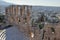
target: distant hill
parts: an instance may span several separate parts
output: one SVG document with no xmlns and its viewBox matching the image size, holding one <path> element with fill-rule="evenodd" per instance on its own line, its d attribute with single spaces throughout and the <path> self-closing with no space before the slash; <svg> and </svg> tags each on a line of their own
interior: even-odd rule
<svg viewBox="0 0 60 40">
<path fill-rule="evenodd" d="M 3 2 L 5 1 L 0 1 L 0 6 L 7 7 L 5 6 L 11 5 L 11 3 Z"/>
<path fill-rule="evenodd" d="M 37 12 L 36 11 L 40 12 L 38 11 L 44 11 L 44 10 L 48 12 L 49 11 L 51 11 L 60 12 L 60 7 L 56 7 L 46 6 L 34 6 L 32 7 L 33 11 Z M 8 6 L 13 4 L 5 2 L 4 1 L 0 1 L 0 8 L 2 11 L 3 13 L 5 8 L 6 7 Z"/>
<path fill-rule="evenodd" d="M 9 6 L 10 5 L 12 4 L 2 1 L 0 1 L 0 13 L 3 13 L 3 15 L 5 11 L 5 7 Z"/>
</svg>

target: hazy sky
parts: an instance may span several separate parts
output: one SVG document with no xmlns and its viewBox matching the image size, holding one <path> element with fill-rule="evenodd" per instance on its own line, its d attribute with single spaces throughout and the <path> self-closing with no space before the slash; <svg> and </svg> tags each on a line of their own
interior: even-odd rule
<svg viewBox="0 0 60 40">
<path fill-rule="evenodd" d="M 37 5 L 48 6 L 60 6 L 60 0 L 1 0 L 9 3 L 10 3 L 22 5 Z"/>
</svg>

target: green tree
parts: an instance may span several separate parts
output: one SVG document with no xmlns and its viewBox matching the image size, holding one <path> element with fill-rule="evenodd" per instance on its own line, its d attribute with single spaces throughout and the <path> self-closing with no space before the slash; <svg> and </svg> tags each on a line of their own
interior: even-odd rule
<svg viewBox="0 0 60 40">
<path fill-rule="evenodd" d="M 38 26 L 39 24 L 39 29 L 41 29 L 45 26 L 44 25 L 39 23 Z"/>
<path fill-rule="evenodd" d="M 4 21 L 4 15 L 0 15 L 0 23 L 3 23 Z"/>
<path fill-rule="evenodd" d="M 55 32 L 55 30 L 52 26 L 51 28 L 52 32 Z"/>
</svg>

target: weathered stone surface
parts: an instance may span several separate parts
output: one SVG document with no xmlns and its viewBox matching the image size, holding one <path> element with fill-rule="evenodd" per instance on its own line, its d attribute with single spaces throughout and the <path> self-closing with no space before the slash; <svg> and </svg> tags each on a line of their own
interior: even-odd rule
<svg viewBox="0 0 60 40">
<path fill-rule="evenodd" d="M 19 30 L 23 32 L 26 36 L 27 37 L 31 39 L 29 40 L 60 40 L 60 23 L 56 24 L 58 25 L 54 24 L 56 25 L 50 24 L 45 24 L 43 29 L 40 30 L 39 27 L 35 26 L 37 27 L 32 27 L 31 24 L 31 13 L 32 7 L 30 6 L 22 6 L 14 5 L 16 6 L 11 6 L 6 9 L 6 16 L 9 24 L 12 24 L 17 26 Z M 55 34 L 54 32 L 52 32 L 51 28 L 52 26 L 55 30 Z M 31 34 L 32 32 L 34 35 L 34 37 L 32 39 Z M 25 17 L 26 17 L 26 18 L 25 19 Z M 44 31 L 45 31 L 45 32 L 44 33 Z"/>
</svg>

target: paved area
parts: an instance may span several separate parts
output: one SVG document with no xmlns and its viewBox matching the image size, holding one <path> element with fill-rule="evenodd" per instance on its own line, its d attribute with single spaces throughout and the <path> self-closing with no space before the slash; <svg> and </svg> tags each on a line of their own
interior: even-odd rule
<svg viewBox="0 0 60 40">
<path fill-rule="evenodd" d="M 11 27 L 7 29 L 6 30 L 6 40 L 30 40 L 27 38 L 26 37 L 24 34 L 25 33 L 20 32 L 16 27 Z"/>
</svg>

